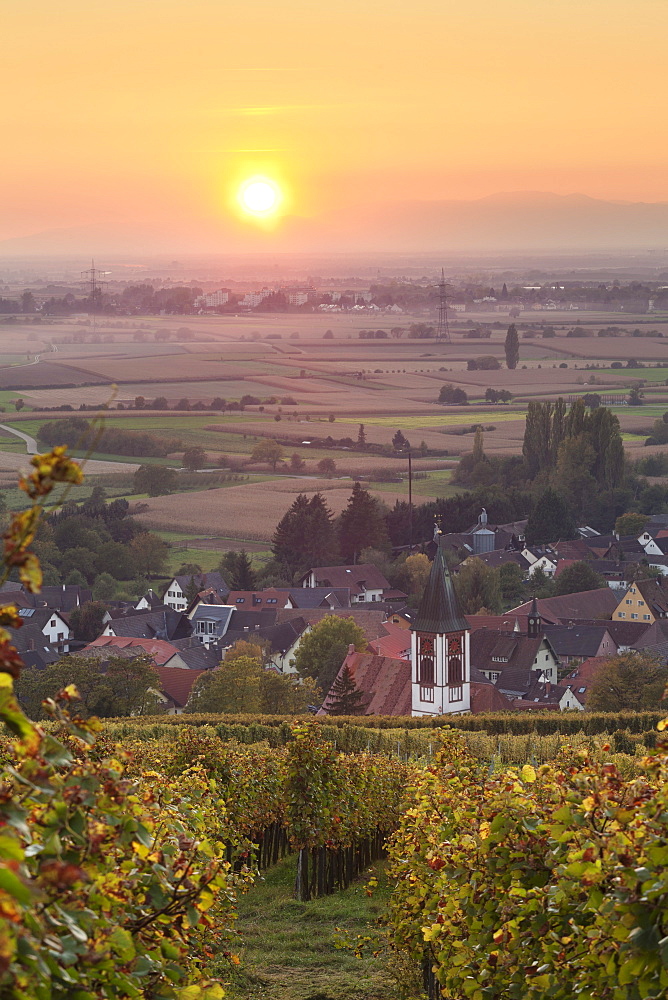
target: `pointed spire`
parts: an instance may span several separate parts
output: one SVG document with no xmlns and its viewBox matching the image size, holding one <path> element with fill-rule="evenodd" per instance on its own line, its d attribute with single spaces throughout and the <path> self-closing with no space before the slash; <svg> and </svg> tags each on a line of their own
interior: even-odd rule
<svg viewBox="0 0 668 1000">
<path fill-rule="evenodd" d="M 465 631 L 469 627 L 459 608 L 457 599 L 443 549 L 439 544 L 431 569 L 430 576 L 422 598 L 416 618 L 411 628 L 414 631 L 437 633 L 444 633 Z"/>
</svg>

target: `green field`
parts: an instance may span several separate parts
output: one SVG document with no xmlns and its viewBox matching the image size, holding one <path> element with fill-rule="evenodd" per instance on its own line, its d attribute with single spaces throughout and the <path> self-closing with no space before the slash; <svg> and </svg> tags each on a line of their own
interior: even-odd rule
<svg viewBox="0 0 668 1000">
<path fill-rule="evenodd" d="M 473 409 L 469 412 L 462 410 L 456 413 L 448 412 L 448 408 L 444 408 L 443 415 L 406 416 L 382 417 L 364 416 L 364 424 L 393 427 L 400 426 L 402 430 L 444 426 L 454 426 L 474 424 L 485 424 L 516 420 L 523 420 L 525 416 L 525 410 L 496 409 L 490 406 L 490 409 L 481 411 Z"/>
</svg>

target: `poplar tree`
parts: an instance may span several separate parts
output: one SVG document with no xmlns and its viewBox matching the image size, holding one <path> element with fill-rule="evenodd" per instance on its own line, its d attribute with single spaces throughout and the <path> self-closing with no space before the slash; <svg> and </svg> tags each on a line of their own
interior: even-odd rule
<svg viewBox="0 0 668 1000">
<path fill-rule="evenodd" d="M 516 369 L 519 359 L 519 340 L 517 330 L 515 324 L 511 324 L 508 329 L 504 344 L 507 368 L 512 370 Z"/>
<path fill-rule="evenodd" d="M 531 545 L 571 539 L 577 537 L 577 528 L 573 514 L 568 504 L 555 490 L 548 488 L 544 492 L 533 509 L 527 523 L 525 534 L 527 544 Z"/>
</svg>

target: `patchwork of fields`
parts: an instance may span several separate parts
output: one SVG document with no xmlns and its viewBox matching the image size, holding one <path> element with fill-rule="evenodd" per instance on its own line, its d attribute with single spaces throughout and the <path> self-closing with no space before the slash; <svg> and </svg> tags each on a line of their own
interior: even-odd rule
<svg viewBox="0 0 668 1000">
<path fill-rule="evenodd" d="M 595 392 L 615 397 L 626 449 L 633 455 L 660 453 L 666 446 L 644 447 L 654 420 L 668 410 L 668 338 L 595 337 L 599 325 L 610 324 L 610 316 L 536 315 L 520 317 L 520 361 L 515 371 L 505 368 L 503 342 L 508 321 L 486 314 L 455 322 L 451 344 L 403 338 L 359 339 L 360 329 L 423 322 L 425 317 L 335 314 L 176 317 L 158 316 L 100 320 L 94 337 L 83 319 L 0 326 L 0 404 L 5 410 L 3 422 L 36 437 L 42 423 L 68 415 L 41 407 L 106 408 L 106 425 L 180 440 L 182 447 L 201 446 L 209 468 L 230 467 L 267 475 L 267 480 L 152 499 L 140 519 L 153 528 L 194 538 L 253 539 L 264 544 L 297 492 L 324 491 L 335 514 L 346 504 L 352 477 L 368 478 L 375 494 L 389 505 L 407 497 L 407 452 L 392 453 L 392 441 L 399 429 L 411 445 L 414 471 L 427 474 L 413 483 L 415 501 L 451 494 L 450 472 L 458 456 L 471 449 L 475 426 L 483 426 L 486 453 L 504 455 L 521 452 L 527 403 L 532 399 L 553 399 Z M 86 467 L 90 477 L 115 470 L 126 475 L 143 462 L 182 465 L 183 453 L 177 452 L 165 458 L 97 455 Z M 27 464 L 24 444 L 5 432 L 0 440 L 0 486 Z M 280 441 L 284 453 L 275 470 L 250 459 L 256 443 L 268 438 Z M 468 406 L 441 406 L 436 400 L 445 382 L 466 391 Z M 558 336 L 545 340 L 522 337 L 523 327 L 548 322 L 556 328 Z M 243 410 L 211 411 L 215 397 L 237 404 L 244 396 L 254 398 Z M 468 370 L 469 361 L 491 355 L 503 364 L 498 370 Z M 138 395 L 150 402 L 164 395 L 170 410 L 134 410 Z M 508 390 L 513 397 L 509 405 L 484 402 L 489 388 Z M 489 338 L 470 339 L 463 335 L 477 322 L 494 324 Z M 624 403 L 631 385 L 644 385 L 643 405 L 630 408 Z M 334 479 L 322 479 L 317 464 L 325 457 L 335 459 Z M 361 424 L 366 443 L 387 452 L 379 455 L 357 448 Z M 648 323 L 647 317 L 623 317 L 629 332 Z M 581 339 L 564 335 L 576 322 L 589 334 Z M 301 459 L 300 478 L 289 479 L 293 455 Z M 652 317 L 651 325 L 668 333 L 668 317 Z M 611 368 L 611 362 L 632 362 L 652 367 Z M 173 409 L 184 398 L 191 411 Z M 372 481 L 390 476 L 398 482 Z"/>
</svg>

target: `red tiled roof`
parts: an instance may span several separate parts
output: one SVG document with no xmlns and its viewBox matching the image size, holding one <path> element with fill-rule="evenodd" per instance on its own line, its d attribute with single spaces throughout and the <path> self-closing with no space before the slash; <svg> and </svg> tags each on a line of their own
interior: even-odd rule
<svg viewBox="0 0 668 1000">
<path fill-rule="evenodd" d="M 555 624 L 575 619 L 589 618 L 610 619 L 619 602 L 619 598 L 612 589 L 607 586 L 581 592 L 548 598 L 538 599 L 537 604 L 539 613 L 545 622 Z M 508 612 L 507 616 L 517 614 L 530 614 L 532 601 L 527 601 Z"/>
<path fill-rule="evenodd" d="M 160 678 L 162 691 L 174 702 L 177 707 L 184 707 L 187 702 L 196 679 L 206 671 L 173 667 L 156 666 Z"/>
<path fill-rule="evenodd" d="M 387 621 L 381 625 L 386 634 L 380 636 L 376 639 L 369 642 L 369 649 L 378 655 L 405 659 L 410 657 L 411 635 L 408 630 L 391 622 Z"/>
<path fill-rule="evenodd" d="M 339 674 L 348 666 L 358 689 L 365 694 L 363 715 L 394 715 L 403 716 L 411 714 L 412 706 L 411 679 L 411 666 L 409 661 L 390 657 L 355 652 L 348 655 L 339 670 Z M 328 693 L 319 714 L 326 715 L 329 697 Z"/>
<path fill-rule="evenodd" d="M 559 576 L 564 570 L 577 562 L 583 561 L 571 558 L 559 558 L 557 562 L 555 573 L 555 578 Z"/>
<path fill-rule="evenodd" d="M 118 636 L 100 636 L 81 650 L 82 655 L 101 647 L 112 646 L 120 649 L 137 648 L 137 655 L 144 652 L 151 656 L 158 667 L 166 663 L 178 652 L 177 648 L 167 641 L 144 638 L 138 638 Z"/>
<path fill-rule="evenodd" d="M 492 683 L 485 683 L 471 682 L 470 689 L 470 695 L 471 713 L 476 714 L 488 712 L 511 711 L 515 710 L 514 703 L 508 698 Z"/>
<path fill-rule="evenodd" d="M 561 682 L 562 686 L 570 688 L 573 693 L 580 703 L 586 705 L 590 689 L 602 665 L 610 661 L 611 656 L 593 656 L 585 660 L 571 671 Z M 586 689 L 581 692 L 581 688 Z"/>
<path fill-rule="evenodd" d="M 508 613 L 505 615 L 465 615 L 471 631 L 483 628 L 491 629 L 499 631 L 506 631 L 513 632 L 517 623 L 519 626 L 519 631 L 526 635 L 528 628 L 528 614 L 521 614 Z"/>
<path fill-rule="evenodd" d="M 359 627 L 364 631 L 367 642 L 375 639 L 385 634 L 385 613 L 382 609 L 362 610 L 353 607 L 340 609 L 326 609 L 322 608 L 312 609 L 295 609 L 279 608 L 276 615 L 276 623 L 280 624 L 297 617 L 303 618 L 307 623 L 314 625 L 321 621 L 325 616 L 334 615 L 344 618 L 352 618 Z"/>
</svg>

